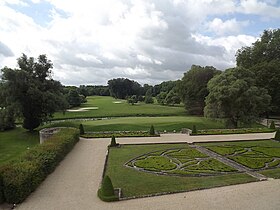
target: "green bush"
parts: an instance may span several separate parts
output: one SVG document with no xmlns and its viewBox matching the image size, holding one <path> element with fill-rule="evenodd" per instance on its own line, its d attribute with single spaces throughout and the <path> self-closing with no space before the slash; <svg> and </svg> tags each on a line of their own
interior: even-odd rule
<svg viewBox="0 0 280 210">
<path fill-rule="evenodd" d="M 114 134 L 111 139 L 111 143 L 110 146 L 112 147 L 116 147 L 117 145 Z"/>
<path fill-rule="evenodd" d="M 111 180 L 109 176 L 105 176 L 102 182 L 101 188 L 98 191 L 98 195 L 101 200 L 106 201 L 114 201 L 118 200 L 117 196 L 115 196 L 114 192 L 114 188 L 112 184 Z"/>
<path fill-rule="evenodd" d="M 192 134 L 197 134 L 197 132 L 196 125 L 193 125 Z"/>
<path fill-rule="evenodd" d="M 275 138 L 273 139 L 280 141 L 280 129 L 277 129 L 275 136 Z"/>
<path fill-rule="evenodd" d="M 4 195 L 6 202 L 11 203 L 19 203 L 23 201 L 30 193 L 34 191 L 47 176 L 49 174 L 55 170 L 55 168 L 59 163 L 67 154 L 72 149 L 79 139 L 79 131 L 76 129 L 67 128 L 63 128 L 61 131 L 55 134 L 49 139 L 42 144 L 34 147 L 26 152 L 17 159 L 6 165 L 2 170 L 3 185 L 3 189 Z"/>
<path fill-rule="evenodd" d="M 3 184 L 1 172 L 1 168 L 0 170 L 0 204 L 4 202 L 5 200 L 3 190 Z"/>
<path fill-rule="evenodd" d="M 84 130 L 83 124 L 81 124 L 79 125 L 80 135 L 83 135 L 85 133 Z"/>
<path fill-rule="evenodd" d="M 151 125 L 149 133 L 151 135 L 155 135 L 155 130 L 153 125 Z"/>
<path fill-rule="evenodd" d="M 276 122 L 272 121 L 269 128 L 271 129 L 275 129 L 275 123 Z"/>
</svg>

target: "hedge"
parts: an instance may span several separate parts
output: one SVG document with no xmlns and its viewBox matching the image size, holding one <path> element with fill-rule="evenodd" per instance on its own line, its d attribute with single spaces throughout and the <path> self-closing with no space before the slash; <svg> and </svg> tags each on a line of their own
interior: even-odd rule
<svg viewBox="0 0 280 210">
<path fill-rule="evenodd" d="M 114 188 L 112 184 L 111 180 L 109 176 L 105 176 L 102 182 L 101 187 L 98 191 L 98 197 L 102 200 L 108 202 L 113 201 L 117 201 L 118 199 L 118 198 L 114 193 Z"/>
<path fill-rule="evenodd" d="M 79 139 L 79 130 L 72 128 L 61 128 L 61 131 L 55 134 L 49 139 L 42 144 L 36 146 L 22 154 L 19 158 L 2 167 L 1 172 L 2 170 L 3 191 L 4 197 L 6 202 L 16 204 L 21 202 L 28 197 L 30 193 L 34 191 L 47 176 L 54 171 L 56 167 L 59 163 L 72 149 Z"/>
</svg>

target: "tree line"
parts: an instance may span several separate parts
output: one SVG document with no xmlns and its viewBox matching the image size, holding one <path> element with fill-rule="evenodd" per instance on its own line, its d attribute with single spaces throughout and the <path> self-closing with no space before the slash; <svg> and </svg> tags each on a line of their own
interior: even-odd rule
<svg viewBox="0 0 280 210">
<path fill-rule="evenodd" d="M 86 102 L 86 97 L 91 95 L 110 96 L 121 99 L 127 99 L 132 105 L 138 102 L 152 103 L 156 100 L 158 104 L 167 105 L 171 105 L 183 103 L 188 113 L 194 115 L 202 115 L 213 118 L 221 118 L 225 119 L 228 127 L 236 127 L 241 123 L 249 124 L 253 122 L 262 115 L 267 116 L 280 114 L 280 93 L 279 89 L 280 81 L 280 29 L 274 30 L 265 30 L 260 38 L 249 47 L 243 47 L 237 51 L 236 56 L 237 67 L 228 69 L 224 71 L 218 70 L 212 66 L 203 66 L 194 65 L 187 71 L 180 80 L 174 81 L 166 81 L 154 86 L 147 84 L 141 85 L 137 82 L 126 78 L 115 78 L 108 81 L 108 85 L 104 86 L 82 85 L 78 87 L 72 86 L 64 86 L 58 81 L 52 80 L 52 71 L 53 65 L 46 55 L 41 55 L 36 59 L 32 57 L 28 58 L 24 53 L 18 60 L 18 68 L 14 69 L 6 67 L 1 69 L 0 92 L 0 130 L 6 130 L 14 127 L 16 118 L 22 120 L 24 129 L 32 130 L 39 126 L 42 122 L 47 120 L 52 117 L 53 113 L 57 111 L 64 111 L 68 108 L 78 106 L 82 103 Z"/>
</svg>

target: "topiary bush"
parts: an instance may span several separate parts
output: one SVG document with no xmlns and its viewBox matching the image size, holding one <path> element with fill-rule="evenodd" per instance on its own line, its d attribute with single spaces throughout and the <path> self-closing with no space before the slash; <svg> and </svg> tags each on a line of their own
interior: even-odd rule
<svg viewBox="0 0 280 210">
<path fill-rule="evenodd" d="M 196 125 L 193 125 L 192 134 L 197 134 L 197 132 Z"/>
<path fill-rule="evenodd" d="M 84 130 L 83 124 L 81 124 L 79 125 L 80 135 L 83 135 L 85 133 Z"/>
<path fill-rule="evenodd" d="M 155 135 L 155 130 L 153 125 L 151 125 L 149 133 L 151 135 Z"/>
<path fill-rule="evenodd" d="M 59 163 L 67 154 L 72 149 L 79 139 L 79 130 L 72 128 L 63 128 L 59 132 L 55 134 L 49 139 L 42 144 L 38 145 L 27 151 L 17 159 L 11 162 L 1 169 L 1 171 L 3 182 L 3 190 L 5 201 L 9 203 L 19 203 L 23 201 L 32 192 L 33 192 L 48 175 L 49 174 L 54 171 L 56 167 Z"/>
<path fill-rule="evenodd" d="M 111 180 L 109 176 L 105 176 L 102 182 L 101 187 L 98 191 L 98 196 L 101 200 L 109 202 L 107 201 L 114 201 L 118 200 L 118 198 L 115 194 L 114 192 L 114 188 L 112 184 Z"/>
<path fill-rule="evenodd" d="M 280 141 L 280 129 L 277 129 L 274 139 Z"/>
<path fill-rule="evenodd" d="M 275 129 L 275 123 L 276 122 L 272 121 L 269 128 L 271 129 Z"/>
<path fill-rule="evenodd" d="M 116 143 L 116 140 L 114 134 L 111 139 L 110 147 L 115 147 L 119 145 L 119 144 Z"/>
</svg>

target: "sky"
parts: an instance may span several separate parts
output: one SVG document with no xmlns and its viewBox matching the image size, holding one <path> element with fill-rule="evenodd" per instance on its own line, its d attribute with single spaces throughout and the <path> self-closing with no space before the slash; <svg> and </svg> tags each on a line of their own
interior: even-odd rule
<svg viewBox="0 0 280 210">
<path fill-rule="evenodd" d="M 237 50 L 244 46 L 249 46 L 259 38 L 264 30 L 280 28 L 280 0 L 268 0 L 264 1 L 250 0 L 101 0 L 0 0 L 0 68 L 7 66 L 11 68 L 17 68 L 17 60 L 23 53 L 36 58 L 41 54 L 46 54 L 53 64 L 53 78 L 65 85 L 106 85 L 109 79 L 121 77 L 135 80 L 142 84 L 158 84 L 164 81 L 180 79 L 186 71 L 190 69 L 191 65 L 212 66 L 221 70 L 236 66 L 235 55 Z"/>
</svg>

